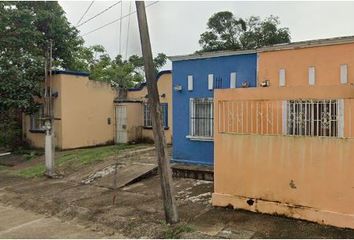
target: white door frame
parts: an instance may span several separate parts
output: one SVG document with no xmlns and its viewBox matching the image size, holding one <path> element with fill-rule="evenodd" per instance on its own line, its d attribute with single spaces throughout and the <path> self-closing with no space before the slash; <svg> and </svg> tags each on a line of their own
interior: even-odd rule
<svg viewBox="0 0 354 240">
<path fill-rule="evenodd" d="M 116 105 L 116 143 L 126 143 L 128 142 L 127 125 L 127 106 L 125 105 Z"/>
</svg>

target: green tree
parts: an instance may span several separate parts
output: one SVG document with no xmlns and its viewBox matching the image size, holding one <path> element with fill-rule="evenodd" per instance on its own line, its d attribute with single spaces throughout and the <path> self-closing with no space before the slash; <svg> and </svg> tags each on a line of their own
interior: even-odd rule
<svg viewBox="0 0 354 240">
<path fill-rule="evenodd" d="M 144 80 L 143 62 L 143 58 L 136 55 L 132 55 L 128 60 L 122 60 L 122 56 L 118 55 L 114 60 L 110 60 L 109 55 L 101 55 L 100 61 L 95 64 L 91 69 L 90 78 L 101 81 L 110 82 L 114 86 L 121 88 L 130 88 Z M 167 58 L 165 54 L 160 53 L 154 60 L 156 72 L 166 63 Z"/>
<path fill-rule="evenodd" d="M 210 51 L 223 50 L 227 49 L 232 50 L 240 49 L 241 45 L 239 39 L 242 32 L 246 30 L 246 25 L 243 19 L 239 18 L 239 19 L 235 18 L 233 14 L 227 11 L 223 11 L 215 14 L 210 17 L 207 24 L 207 31 L 201 34 L 201 39 L 200 37 L 199 43 L 202 45 L 203 51 Z"/>
<path fill-rule="evenodd" d="M 290 43 L 290 36 L 289 29 L 284 27 L 282 28 L 278 27 L 280 24 L 279 18 L 271 15 L 271 16 L 262 21 L 259 17 L 250 17 L 247 21 L 247 30 L 240 37 L 240 41 L 243 49 L 250 49 L 282 43 Z"/>
<path fill-rule="evenodd" d="M 215 14 L 210 17 L 207 24 L 207 31 L 201 34 L 199 42 L 202 48 L 201 52 L 224 50 L 230 50 L 251 49 L 258 48 L 263 46 L 281 43 L 286 43 L 290 42 L 290 33 L 288 28 L 280 27 L 280 22 L 278 17 L 271 16 L 262 21 L 259 17 L 251 17 L 245 21 L 241 18 L 236 18 L 231 12 L 223 11 Z"/>
<path fill-rule="evenodd" d="M 0 111 L 3 112 L 14 108 L 22 111 L 29 112 L 33 111 L 36 106 L 33 97 L 40 95 L 40 87 L 44 77 L 44 65 L 45 53 L 48 48 L 50 39 L 53 41 L 53 52 L 54 66 L 61 68 L 71 68 L 75 61 L 75 52 L 79 50 L 83 43 L 83 39 L 78 36 L 78 32 L 76 28 L 72 27 L 65 17 L 65 13 L 61 7 L 57 2 L 24 2 L 0 2 L 0 107 Z"/>
<path fill-rule="evenodd" d="M 107 57 L 108 53 L 107 55 L 105 48 L 101 45 L 94 45 L 90 47 L 81 46 L 76 52 L 73 53 L 74 62 L 71 65 L 71 69 L 78 71 L 91 72 L 91 67 L 96 65 L 101 59 L 101 57 Z"/>
<path fill-rule="evenodd" d="M 136 55 L 130 56 L 127 60 L 123 60 L 121 55 L 118 55 L 112 60 L 102 45 L 95 45 L 90 47 L 82 47 L 76 57 L 75 69 L 90 72 L 90 79 L 112 83 L 113 86 L 121 88 L 130 88 L 144 80 L 143 58 Z M 167 58 L 165 54 L 159 53 L 154 59 L 156 72 L 166 63 Z"/>
</svg>

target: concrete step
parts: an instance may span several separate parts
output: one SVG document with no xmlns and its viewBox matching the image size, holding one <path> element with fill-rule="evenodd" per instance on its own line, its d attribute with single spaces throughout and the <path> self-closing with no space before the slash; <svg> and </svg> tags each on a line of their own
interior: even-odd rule
<svg viewBox="0 0 354 240">
<path fill-rule="evenodd" d="M 171 164 L 171 165 L 173 176 L 174 177 L 185 178 L 189 178 L 203 180 L 213 181 L 214 179 L 214 173 L 213 168 L 212 166 L 198 165 L 175 163 Z"/>
</svg>

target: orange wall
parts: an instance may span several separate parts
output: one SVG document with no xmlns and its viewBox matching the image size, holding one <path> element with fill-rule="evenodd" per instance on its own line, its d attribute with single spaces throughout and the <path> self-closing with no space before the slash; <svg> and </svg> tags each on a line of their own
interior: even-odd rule
<svg viewBox="0 0 354 240">
<path fill-rule="evenodd" d="M 337 226 L 354 228 L 354 192 L 353 188 L 354 178 L 354 137 L 352 127 L 354 104 L 354 87 L 349 85 L 343 86 L 333 86 L 273 88 L 236 89 L 216 90 L 214 96 L 215 116 L 214 127 L 215 131 L 214 142 L 214 191 L 211 203 L 216 206 L 226 206 L 231 205 L 235 208 L 240 208 L 252 211 L 274 214 L 279 214 Z M 291 99 L 335 99 L 340 97 L 344 99 L 345 105 L 345 138 L 293 136 L 283 136 L 278 133 L 265 135 L 248 133 L 242 134 L 233 133 L 229 128 L 225 127 L 225 118 L 229 117 L 230 111 L 226 111 L 220 108 L 223 102 L 228 103 L 235 101 L 271 101 Z"/>
<path fill-rule="evenodd" d="M 353 188 L 354 178 L 354 163 L 353 159 L 354 153 L 354 139 L 326 138 L 296 137 L 253 135 L 216 134 L 214 138 L 215 161 L 214 172 L 214 191 L 212 202 L 214 206 L 226 206 L 230 204 L 235 208 L 239 208 L 273 214 L 279 214 L 337 226 L 354 228 L 354 192 Z M 250 206 L 246 201 L 250 199 L 254 200 L 254 204 Z"/>
<path fill-rule="evenodd" d="M 316 85 L 340 85 L 340 64 L 348 64 L 348 83 L 354 83 L 354 43 L 346 44 L 327 46 L 314 47 L 288 50 L 281 50 L 266 52 L 260 52 L 258 55 L 258 82 L 262 82 L 264 80 L 270 80 L 271 87 L 275 87 L 279 86 L 279 70 L 283 68 L 286 72 L 286 86 L 304 86 L 308 85 L 308 68 L 314 66 L 316 70 Z"/>
<path fill-rule="evenodd" d="M 283 100 L 310 99 L 314 100 L 333 99 L 344 99 L 344 137 L 354 137 L 354 129 L 353 125 L 354 117 L 354 85 L 339 85 L 337 86 L 301 86 L 280 88 L 276 87 L 262 88 L 232 89 L 215 90 L 214 95 L 214 105 L 219 110 L 215 114 L 215 118 L 221 118 L 215 126 L 221 132 L 251 133 L 270 134 L 282 134 L 282 111 L 281 109 Z M 267 112 L 274 115 L 272 120 L 273 128 L 267 119 Z M 236 113 L 241 111 L 244 113 L 241 119 L 241 113 L 237 117 Z M 262 111 L 262 115 L 257 116 L 256 112 Z M 245 109 L 248 104 L 248 110 Z"/>
</svg>

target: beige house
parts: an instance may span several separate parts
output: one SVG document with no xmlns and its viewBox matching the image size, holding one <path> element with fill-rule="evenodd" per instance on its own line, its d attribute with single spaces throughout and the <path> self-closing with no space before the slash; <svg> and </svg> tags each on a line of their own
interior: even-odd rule
<svg viewBox="0 0 354 240">
<path fill-rule="evenodd" d="M 89 79 L 87 73 L 60 70 L 53 72 L 53 91 L 57 96 L 54 101 L 54 116 L 56 119 L 54 126 L 56 147 L 59 149 L 69 149 L 92 146 L 120 143 L 136 142 L 141 140 L 152 139 L 152 132 L 150 124 L 149 113 L 145 106 L 145 95 L 147 94 L 145 85 L 142 83 L 138 89 L 128 89 L 127 97 L 133 99 L 140 104 L 126 104 L 120 103 L 116 89 L 113 89 L 110 84 L 92 80 Z M 39 119 L 42 113 L 41 109 L 38 113 L 24 116 L 23 127 L 24 137 L 33 147 L 44 148 L 44 136 L 45 132 L 42 126 L 42 121 Z M 166 72 L 162 72 L 157 79 L 164 79 L 158 81 L 159 89 L 161 93 L 165 92 L 164 97 L 161 97 L 161 102 L 168 104 L 167 111 L 172 115 L 172 109 L 168 109 L 171 101 L 171 90 L 167 93 L 168 86 L 172 89 L 171 80 L 171 75 Z M 166 125 L 166 132 L 167 142 L 171 144 L 171 129 L 167 126 L 172 124 Z M 136 134 L 132 134 L 132 128 Z M 171 121 L 171 116 L 167 121 Z"/>
<path fill-rule="evenodd" d="M 123 143 L 135 141 L 153 141 L 153 137 L 151 117 L 147 102 L 147 88 L 145 83 L 143 83 L 136 88 L 128 90 L 126 97 L 120 97 L 115 100 L 116 108 L 117 129 L 116 142 L 119 143 Z M 161 71 L 157 77 L 157 82 L 159 91 L 161 107 L 162 107 L 163 122 L 164 124 L 166 141 L 168 144 L 172 144 L 172 76 L 171 71 Z"/>
</svg>

